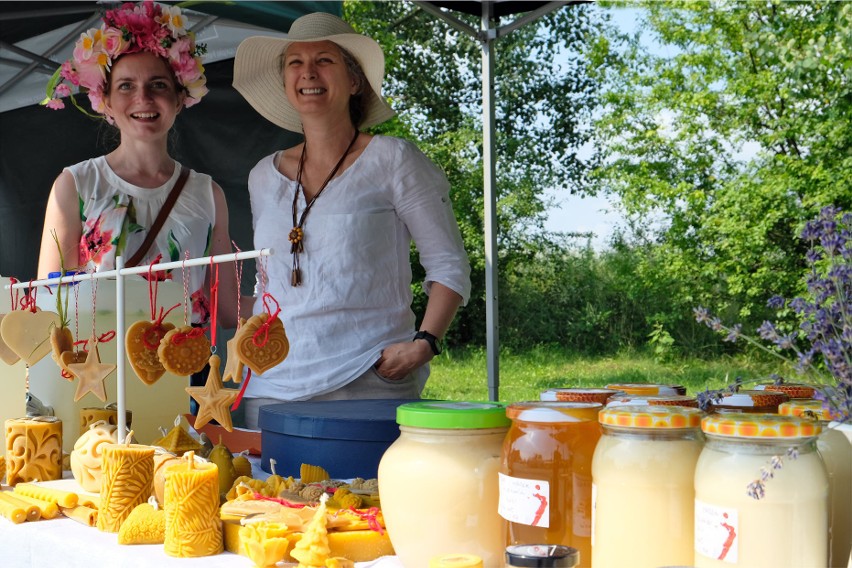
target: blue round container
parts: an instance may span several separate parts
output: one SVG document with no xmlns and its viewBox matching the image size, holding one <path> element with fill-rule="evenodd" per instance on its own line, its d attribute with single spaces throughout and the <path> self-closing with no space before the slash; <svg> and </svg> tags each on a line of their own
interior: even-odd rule
<svg viewBox="0 0 852 568">
<path fill-rule="evenodd" d="M 399 427 L 396 421 L 397 407 L 413 399 L 365 399 L 359 400 L 320 401 L 315 402 L 305 401 L 289 402 L 264 406 L 259 410 L 259 426 L 261 430 L 261 468 L 271 473 L 270 458 L 276 459 L 276 474 L 283 476 L 299 477 L 302 463 L 323 467 L 335 479 L 348 479 L 358 477 L 368 479 L 377 477 L 379 463 L 385 451 L 399 437 Z"/>
</svg>

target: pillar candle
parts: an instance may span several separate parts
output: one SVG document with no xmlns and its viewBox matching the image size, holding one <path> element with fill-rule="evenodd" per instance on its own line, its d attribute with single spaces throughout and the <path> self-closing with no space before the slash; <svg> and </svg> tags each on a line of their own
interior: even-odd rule
<svg viewBox="0 0 852 568">
<path fill-rule="evenodd" d="M 125 444 L 107 444 L 102 447 L 102 463 L 101 508 L 97 521 L 97 529 L 106 532 L 118 532 L 122 523 L 136 506 L 147 501 L 152 491 L 153 477 L 153 463 L 154 447 L 127 443 Z"/>
<path fill-rule="evenodd" d="M 81 408 L 79 412 L 80 414 L 80 435 L 88 431 L 90 425 L 100 421 L 105 421 L 108 425 L 117 426 L 117 409 L 108 407 L 102 408 L 94 407 L 92 408 Z M 132 420 L 132 412 L 126 409 L 126 426 L 130 428 Z"/>
<path fill-rule="evenodd" d="M 62 478 L 62 423 L 57 417 L 45 417 L 10 419 L 5 421 L 6 455 L 5 454 L 7 484 L 13 486 L 20 482 L 29 481 L 48 481 Z"/>
<path fill-rule="evenodd" d="M 183 462 L 167 467 L 165 474 L 165 493 L 164 497 L 165 523 L 165 552 L 171 556 L 180 557 L 198 557 L 218 554 L 223 551 L 222 525 L 218 512 L 220 503 L 219 494 L 218 468 L 215 464 L 195 462 L 194 453 L 190 451 L 183 457 Z"/>
</svg>

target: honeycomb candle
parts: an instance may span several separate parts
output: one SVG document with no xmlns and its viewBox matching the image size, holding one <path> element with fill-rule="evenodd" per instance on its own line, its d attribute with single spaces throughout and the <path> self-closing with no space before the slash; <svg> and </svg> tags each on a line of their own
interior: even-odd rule
<svg viewBox="0 0 852 568">
<path fill-rule="evenodd" d="M 14 487 L 18 482 L 55 480 L 62 478 L 62 423 L 58 418 L 49 416 L 27 418 L 9 419 L 5 421 L 6 455 L 5 454 L 7 484 Z"/>
<path fill-rule="evenodd" d="M 223 550 L 223 538 L 221 521 L 219 515 L 219 479 L 217 465 L 207 462 L 196 462 L 193 450 L 183 456 L 182 463 L 168 466 L 165 472 L 165 541 L 164 545 L 166 554 L 176 557 L 199 557 L 220 554 Z"/>
<path fill-rule="evenodd" d="M 146 502 L 152 493 L 153 485 L 153 465 L 154 447 L 130 443 L 133 431 L 127 434 L 124 444 L 106 444 L 102 445 L 101 498 L 101 506 L 97 521 L 97 527 L 100 531 L 117 533 L 124 521 L 136 506 Z"/>
</svg>

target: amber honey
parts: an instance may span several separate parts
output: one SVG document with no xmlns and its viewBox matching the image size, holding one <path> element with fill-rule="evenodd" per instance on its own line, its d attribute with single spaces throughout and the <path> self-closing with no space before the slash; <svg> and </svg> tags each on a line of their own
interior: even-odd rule
<svg viewBox="0 0 852 568">
<path fill-rule="evenodd" d="M 580 552 L 580 566 L 591 566 L 592 458 L 602 430 L 596 418 L 602 405 L 598 403 L 564 402 L 529 402 L 512 404 L 507 408 L 507 416 L 513 421 L 504 441 L 501 466 L 499 512 L 507 521 L 507 545 L 540 544 L 563 545 L 575 548 Z"/>
</svg>

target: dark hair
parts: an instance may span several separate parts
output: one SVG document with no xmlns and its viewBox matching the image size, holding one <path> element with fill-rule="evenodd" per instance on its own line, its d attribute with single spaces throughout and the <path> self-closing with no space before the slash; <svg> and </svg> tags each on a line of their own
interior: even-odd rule
<svg viewBox="0 0 852 568">
<path fill-rule="evenodd" d="M 335 43 L 341 53 L 348 72 L 351 78 L 355 80 L 357 85 L 357 91 L 349 98 L 349 110 L 350 120 L 357 130 L 366 118 L 369 100 L 369 95 L 372 89 L 360 64 L 354 56 L 347 50 L 338 44 Z M 278 68 L 279 76 L 283 77 L 286 49 L 283 49 L 278 58 Z"/>
</svg>

